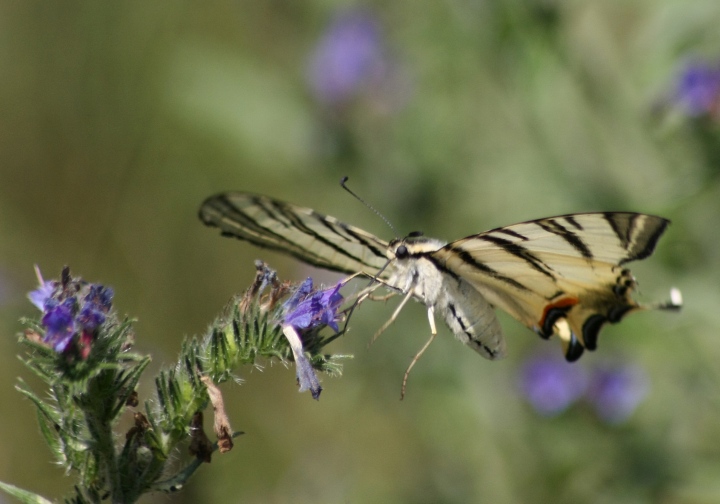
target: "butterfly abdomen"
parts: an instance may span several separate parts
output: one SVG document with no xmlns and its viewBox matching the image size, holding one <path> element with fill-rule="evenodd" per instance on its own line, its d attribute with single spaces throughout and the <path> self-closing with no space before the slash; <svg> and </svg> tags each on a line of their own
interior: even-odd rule
<svg viewBox="0 0 720 504">
<path fill-rule="evenodd" d="M 436 301 L 436 308 L 443 316 L 447 324 L 458 339 L 488 359 L 495 360 L 505 356 L 506 348 L 502 330 L 493 308 L 487 300 L 467 282 L 462 281 L 450 283 Z"/>
</svg>

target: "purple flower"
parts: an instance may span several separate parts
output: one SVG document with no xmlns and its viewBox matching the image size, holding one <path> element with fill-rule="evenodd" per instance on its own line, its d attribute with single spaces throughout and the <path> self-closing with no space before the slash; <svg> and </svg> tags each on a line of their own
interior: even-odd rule
<svg viewBox="0 0 720 504">
<path fill-rule="evenodd" d="M 675 102 L 689 115 L 695 117 L 703 115 L 716 113 L 720 104 L 720 65 L 711 65 L 705 62 L 691 62 L 686 64 L 677 81 L 673 97 Z"/>
<path fill-rule="evenodd" d="M 550 416 L 561 413 L 580 398 L 586 390 L 588 382 L 587 372 L 576 363 L 569 363 L 559 354 L 543 354 L 529 359 L 523 364 L 520 379 L 520 389 L 534 408 L 541 414 Z"/>
<path fill-rule="evenodd" d="M 299 303 L 308 297 L 312 293 L 313 285 L 313 280 L 309 276 L 291 295 L 289 299 L 283 304 L 283 312 L 286 314 L 293 312 L 297 307 Z"/>
<path fill-rule="evenodd" d="M 76 301 L 74 297 L 65 299 L 62 303 L 58 303 L 53 299 L 48 299 L 45 303 L 46 308 L 45 313 L 42 319 L 42 323 L 46 330 L 46 333 L 43 341 L 51 346 L 56 352 L 61 353 L 65 351 L 75 334 L 75 323 L 73 313 L 76 307 Z"/>
<path fill-rule="evenodd" d="M 290 297 L 283 306 L 284 315 L 281 323 L 283 331 L 290 345 L 296 365 L 296 374 L 300 387 L 300 391 L 310 390 L 313 398 L 318 399 L 322 389 L 309 361 L 305 355 L 300 331 L 320 328 L 324 325 L 330 326 L 335 332 L 339 330 L 338 323 L 340 316 L 337 310 L 344 300 L 343 296 L 339 293 L 342 283 L 338 283 L 335 287 L 317 291 L 313 290 L 312 278 L 307 278 Z"/>
<path fill-rule="evenodd" d="M 112 288 L 107 287 L 97 284 L 91 284 L 89 291 L 84 298 L 84 303 L 77 317 L 77 321 L 84 330 L 91 332 L 104 323 L 106 318 L 106 314 L 110 309 L 112 304 L 111 301 L 114 294 Z"/>
<path fill-rule="evenodd" d="M 284 309 L 283 325 L 290 325 L 299 329 L 308 329 L 322 324 L 330 326 L 335 331 L 339 330 L 337 323 L 339 317 L 337 310 L 344 299 L 340 293 L 341 283 L 332 288 L 312 292 L 312 279 L 308 277 L 298 289 L 285 304 Z"/>
<path fill-rule="evenodd" d="M 36 265 L 35 269 L 40 285 L 37 289 L 28 293 L 28 297 L 30 300 L 39 310 L 44 311 L 45 307 L 45 303 L 52 295 L 58 283 L 54 281 L 44 281 L 38 267 Z"/>
<path fill-rule="evenodd" d="M 620 423 L 627 420 L 647 394 L 649 387 L 648 379 L 643 371 L 639 366 L 620 363 L 614 363 L 600 366 L 593 372 L 587 394 L 587 399 L 594 407 L 599 417 L 609 423 Z"/>
<path fill-rule="evenodd" d="M 84 360 L 88 357 L 92 343 L 96 337 L 98 328 L 105 322 L 112 305 L 113 290 L 98 284 L 89 284 L 79 279 L 70 278 L 69 270 L 63 271 L 63 281 L 44 281 L 36 267 L 40 287 L 27 295 L 32 303 L 43 311 L 42 324 L 45 329 L 43 341 L 59 353 L 66 353 L 72 350 Z"/>
</svg>

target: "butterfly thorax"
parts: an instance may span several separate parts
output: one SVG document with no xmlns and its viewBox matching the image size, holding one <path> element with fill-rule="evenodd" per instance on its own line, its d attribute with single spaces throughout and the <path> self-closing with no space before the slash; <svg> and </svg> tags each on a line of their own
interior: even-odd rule
<svg viewBox="0 0 720 504">
<path fill-rule="evenodd" d="M 448 243 L 437 239 L 422 236 L 419 232 L 414 232 L 404 238 L 393 239 L 388 245 L 387 256 L 389 260 L 400 259 L 405 259 L 419 256 L 426 253 L 436 251 Z"/>
<path fill-rule="evenodd" d="M 432 258 L 429 254 L 443 247 L 446 243 L 440 240 L 419 236 L 412 235 L 402 239 L 396 239 L 390 242 L 387 251 L 387 256 L 390 262 L 388 266 L 389 275 L 388 284 L 406 293 L 412 290 L 414 295 L 429 306 L 434 304 L 443 281 L 442 274 L 433 264 Z"/>
<path fill-rule="evenodd" d="M 487 358 L 494 359 L 504 356 L 505 348 L 502 332 L 492 307 L 483 295 L 464 279 L 453 274 L 434 253 L 446 245 L 443 241 L 426 237 L 410 236 L 404 239 L 394 240 L 389 244 L 387 255 L 390 262 L 388 268 L 390 275 L 387 281 L 389 285 L 405 293 L 411 292 L 414 297 L 443 317 L 456 337 Z"/>
</svg>

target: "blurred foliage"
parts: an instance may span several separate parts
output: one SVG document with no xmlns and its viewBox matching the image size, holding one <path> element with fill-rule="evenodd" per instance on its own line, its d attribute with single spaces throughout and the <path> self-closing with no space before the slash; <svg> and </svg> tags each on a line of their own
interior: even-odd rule
<svg viewBox="0 0 720 504">
<path fill-rule="evenodd" d="M 33 263 L 50 272 L 67 265 L 115 289 L 117 310 L 137 316 L 137 349 L 153 354 L 153 367 L 175 361 L 183 335 L 201 333 L 221 305 L 251 282 L 255 257 L 271 262 L 282 278 L 302 280 L 311 270 L 286 258 L 216 236 L 195 219 L 200 202 L 215 191 L 239 189 L 264 193 L 326 212 L 388 238 L 391 233 L 379 219 L 337 187 L 341 175 L 403 232 L 419 229 L 447 240 L 498 226 L 559 213 L 599 210 L 633 210 L 659 214 L 674 220 L 653 258 L 633 267 L 646 299 L 663 299 L 672 284 L 683 290 L 686 306 L 682 314 L 639 314 L 603 332 L 598 352 L 583 359 L 616 354 L 644 368 L 649 385 L 647 396 L 627 422 L 610 426 L 581 406 L 550 417 L 539 416 L 518 392 L 519 369 L 526 356 L 551 345 L 504 317 L 510 357 L 490 364 L 451 339 L 446 329 L 412 372 L 405 402 L 396 401 L 404 368 L 428 335 L 422 306 L 409 306 L 390 330 L 366 352 L 368 338 L 392 311 L 392 304 L 369 307 L 355 314 L 350 334 L 333 344 L 332 352 L 356 354 L 341 380 L 326 378 L 321 402 L 309 401 L 287 381 L 294 371 L 279 366 L 245 376 L 246 385 L 223 388 L 235 426 L 246 432 L 229 456 L 217 457 L 173 502 L 242 502 L 639 502 L 712 503 L 720 501 L 719 344 L 720 189 L 717 109 L 693 116 L 677 104 L 677 80 L 688 60 L 720 62 L 720 4 L 715 0 L 604 1 L 500 0 L 393 2 L 218 2 L 6 2 L 0 5 L 0 104 L 0 323 L 3 329 L 0 397 L 4 405 L 0 433 L 0 479 L 45 495 L 65 495 L 69 483 L 42 444 L 32 406 L 15 392 L 17 318 L 34 310 L 23 296 L 34 286 Z M 366 20 L 357 37 L 368 37 L 357 84 L 328 100 L 316 80 L 318 52 L 342 18 L 357 12 Z"/>
</svg>

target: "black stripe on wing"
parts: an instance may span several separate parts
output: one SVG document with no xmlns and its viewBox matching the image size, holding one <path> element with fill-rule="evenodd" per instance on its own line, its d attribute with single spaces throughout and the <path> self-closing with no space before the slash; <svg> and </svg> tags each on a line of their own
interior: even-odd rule
<svg viewBox="0 0 720 504">
<path fill-rule="evenodd" d="M 488 233 L 488 234 L 477 235 L 477 239 L 486 241 L 498 246 L 507 252 L 523 260 L 534 269 L 547 277 L 554 282 L 555 278 L 552 268 L 535 255 L 528 249 L 520 244 Z"/>
<path fill-rule="evenodd" d="M 455 272 L 445 266 L 439 266 L 443 263 L 437 257 L 438 253 L 449 253 L 454 255 L 460 259 L 464 264 L 471 267 L 481 273 L 515 288 L 522 291 L 529 291 L 527 287 L 516 280 L 497 271 L 483 262 L 479 260 L 470 253 L 462 248 L 451 243 L 434 252 L 425 252 L 418 255 L 430 258 L 433 263 L 452 276 L 458 278 L 457 272 Z"/>
<path fill-rule="evenodd" d="M 350 238 L 367 247 L 375 256 L 383 259 L 384 261 L 387 257 L 386 252 L 387 245 L 385 245 L 384 249 L 378 248 L 378 246 L 356 232 L 352 227 L 341 222 L 333 220 L 332 225 L 340 227 Z M 330 226 L 331 221 L 327 220 L 322 221 L 326 226 Z"/>
<path fill-rule="evenodd" d="M 346 273 L 353 273 L 365 267 L 377 270 L 386 260 L 385 251 L 387 244 L 370 234 L 307 208 L 298 207 L 263 196 L 244 193 L 231 192 L 210 196 L 201 206 L 198 217 L 208 226 L 218 227 L 223 235 L 248 241 L 258 246 L 287 253 L 300 260 L 319 267 Z"/>
<path fill-rule="evenodd" d="M 622 264 L 636 260 L 643 259 L 651 255 L 660 237 L 664 232 L 669 223 L 667 219 L 641 214 L 607 212 L 602 215 L 613 231 L 627 253 L 626 257 L 618 262 Z"/>
<path fill-rule="evenodd" d="M 588 246 L 577 234 L 560 224 L 556 218 L 536 220 L 535 223 L 544 230 L 560 237 L 568 243 L 584 257 L 587 259 L 593 259 L 593 254 Z M 574 219 L 568 222 L 574 223 L 577 228 L 578 223 Z"/>
<path fill-rule="evenodd" d="M 570 214 L 528 221 L 492 230 L 462 239 L 464 241 L 483 236 L 494 236 L 522 246 L 536 256 L 542 257 L 543 253 L 560 254 L 564 253 L 561 245 L 567 245 L 581 257 L 589 261 L 601 261 L 616 264 L 621 264 L 646 258 L 652 253 L 659 239 L 670 222 L 666 219 L 652 215 L 629 212 L 607 212 L 601 213 Z M 548 239 L 550 236 L 560 238 L 556 243 Z M 505 251 L 513 253 L 506 245 Z M 548 261 L 542 258 L 547 266 Z"/>
<path fill-rule="evenodd" d="M 274 200 L 270 200 L 274 208 L 284 217 L 288 220 L 289 224 L 286 224 L 286 229 L 294 231 L 298 231 L 314 239 L 328 247 L 337 253 L 351 260 L 363 263 L 360 257 L 355 256 L 322 234 L 317 232 L 307 225 L 300 215 L 287 205 Z M 328 223 L 324 215 L 313 212 L 306 215 L 324 226 L 345 241 L 348 239 L 340 234 L 333 228 Z M 270 217 L 282 222 L 278 215 L 273 213 L 266 209 Z M 263 200 L 258 198 L 258 204 L 262 206 Z M 309 249 L 303 249 L 307 252 Z"/>
<path fill-rule="evenodd" d="M 207 199 L 202 205 L 199 214 L 200 219 L 207 225 L 220 228 L 224 236 L 230 236 L 249 241 L 254 244 L 262 247 L 273 248 L 281 250 L 293 248 L 297 245 L 283 235 L 275 232 L 268 228 L 263 226 L 255 219 L 242 211 L 234 205 L 223 195 L 218 195 Z"/>
</svg>

